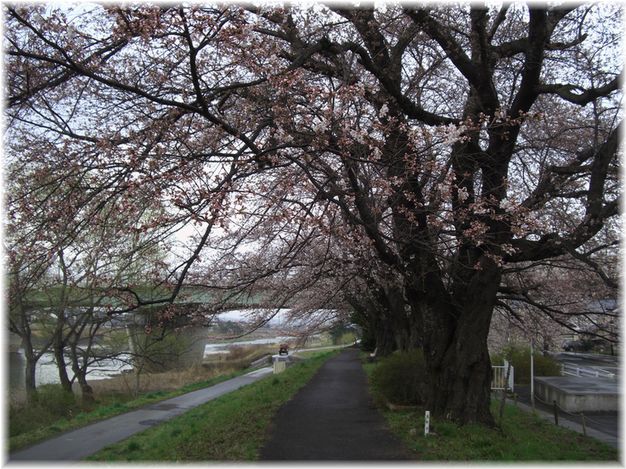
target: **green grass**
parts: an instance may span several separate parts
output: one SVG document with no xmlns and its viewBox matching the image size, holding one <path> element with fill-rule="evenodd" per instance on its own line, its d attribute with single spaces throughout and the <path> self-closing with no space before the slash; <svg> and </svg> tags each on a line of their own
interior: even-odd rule
<svg viewBox="0 0 626 469">
<path fill-rule="evenodd" d="M 315 350 L 315 349 L 307 351 L 297 352 L 294 353 L 295 356 L 303 358 L 309 358 L 314 357 L 322 353 L 333 351 L 340 351 L 344 349 L 346 345 L 330 345 L 332 346 L 327 346 L 322 349 L 324 350 Z"/>
<path fill-rule="evenodd" d="M 618 461 L 618 453 L 616 449 L 590 437 L 556 426 L 551 422 L 511 405 L 506 405 L 501 428 L 491 429 L 481 425 L 471 425 L 459 426 L 450 422 L 431 418 L 431 430 L 435 433 L 424 437 L 424 410 L 420 408 L 416 410 L 401 410 L 391 411 L 386 408 L 380 408 L 391 430 L 401 438 L 409 449 L 414 452 L 416 459 L 428 461 L 496 461 L 519 462 L 568 461 Z M 370 375 L 376 364 L 364 364 L 365 371 Z M 382 400 L 375 389 L 371 389 L 376 402 L 380 404 Z M 497 415 L 499 402 L 492 402 L 492 414 Z"/>
<path fill-rule="evenodd" d="M 120 395 L 105 396 L 100 402 L 96 403 L 96 407 L 88 411 L 81 412 L 78 404 L 75 409 L 76 414 L 69 418 L 57 418 L 45 412 L 46 401 L 42 403 L 43 409 L 36 404 L 10 412 L 9 430 L 10 428 L 9 448 L 10 452 L 33 444 L 56 435 L 62 432 L 77 428 L 98 421 L 147 405 L 199 389 L 210 386 L 245 373 L 250 370 L 242 370 L 237 372 L 214 377 L 207 380 L 186 385 L 175 391 L 159 391 L 146 393 L 128 401 L 128 396 Z M 18 435 L 12 428 L 21 430 Z"/>
<path fill-rule="evenodd" d="M 511 364 L 515 370 L 514 376 L 515 380 L 515 384 L 530 384 L 530 351 L 528 347 L 516 344 L 507 346 L 501 353 L 492 356 L 492 364 L 502 364 L 505 357 Z M 561 376 L 561 366 L 557 361 L 550 357 L 537 353 L 534 357 L 534 370 L 535 376 Z"/>
<path fill-rule="evenodd" d="M 107 447 L 87 459 L 93 461 L 204 461 L 208 460 L 227 461 L 248 461 L 258 459 L 258 453 L 265 440 L 271 420 L 278 408 L 308 382 L 321 365 L 338 351 L 332 351 L 318 354 L 305 361 L 295 364 L 279 375 L 269 377 L 222 396 L 169 421 L 145 431 L 117 444 Z"/>
<path fill-rule="evenodd" d="M 383 411 L 392 431 L 402 439 L 410 450 L 414 451 L 417 459 L 431 461 L 496 461 L 519 462 L 566 461 L 618 461 L 617 450 L 601 442 L 566 429 L 558 427 L 546 420 L 511 405 L 506 405 L 501 429 L 492 429 L 479 425 L 469 425 L 461 426 L 431 418 L 431 428 L 434 434 L 424 437 L 424 410 L 410 411 Z M 495 413 L 497 406 L 494 401 L 491 412 Z"/>
</svg>

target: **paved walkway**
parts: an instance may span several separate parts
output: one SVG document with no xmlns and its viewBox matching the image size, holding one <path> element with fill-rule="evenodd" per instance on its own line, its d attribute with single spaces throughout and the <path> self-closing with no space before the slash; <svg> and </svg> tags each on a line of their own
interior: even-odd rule
<svg viewBox="0 0 626 469">
<path fill-rule="evenodd" d="M 134 434 L 184 413 L 191 409 L 260 379 L 272 373 L 272 367 L 266 367 L 223 382 L 213 386 L 188 393 L 169 399 L 123 414 L 73 430 L 9 455 L 9 461 L 78 461 L 97 452 L 107 446 L 125 439 Z"/>
<path fill-rule="evenodd" d="M 619 435 L 619 412 L 585 412 L 585 419 L 587 435 L 600 440 L 614 447 L 619 447 L 620 440 Z M 560 409 L 559 416 L 559 425 L 583 434 L 582 419 L 580 415 L 565 412 Z M 530 385 L 515 385 L 515 391 L 518 395 L 518 405 L 526 411 L 532 411 L 530 395 Z M 535 399 L 535 408 L 538 415 L 547 420 L 554 421 L 553 407 Z"/>
<path fill-rule="evenodd" d="M 269 440 L 261 451 L 261 460 L 406 460 L 412 458 L 404 446 L 386 427 L 386 423 L 383 417 L 375 408 L 368 393 L 366 376 L 359 361 L 357 349 L 347 349 L 324 364 L 309 383 L 302 388 L 293 398 L 280 408 L 273 420 Z"/>
</svg>

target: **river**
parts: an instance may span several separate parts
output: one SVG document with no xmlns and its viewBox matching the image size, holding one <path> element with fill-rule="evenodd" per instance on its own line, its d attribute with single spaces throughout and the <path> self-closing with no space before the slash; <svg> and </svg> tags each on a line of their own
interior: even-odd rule
<svg viewBox="0 0 626 469">
<path fill-rule="evenodd" d="M 126 370 L 131 370 L 130 355 L 123 354 L 117 359 L 108 359 L 90 367 L 88 378 L 90 380 L 106 379 L 119 374 Z M 25 367 L 25 358 L 23 348 L 15 352 L 9 352 L 9 392 L 13 393 L 24 389 Z M 205 358 L 211 355 L 226 353 L 230 347 L 278 343 L 292 339 L 286 336 L 280 336 L 271 338 L 265 338 L 224 343 L 214 343 L 206 344 L 204 351 Z M 45 353 L 37 363 L 36 372 L 36 385 L 59 383 L 58 370 L 52 353 Z M 68 368 L 70 379 L 74 373 Z"/>
</svg>

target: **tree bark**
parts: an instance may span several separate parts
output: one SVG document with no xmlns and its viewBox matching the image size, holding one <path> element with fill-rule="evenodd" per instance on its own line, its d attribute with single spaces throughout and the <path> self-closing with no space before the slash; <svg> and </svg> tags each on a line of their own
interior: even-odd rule
<svg viewBox="0 0 626 469">
<path fill-rule="evenodd" d="M 420 347 L 421 343 L 421 322 L 407 302 L 404 293 L 404 288 L 395 284 L 388 284 L 383 287 L 383 304 L 393 332 L 395 341 L 395 349 L 403 351 L 411 350 Z"/>
<path fill-rule="evenodd" d="M 407 307 L 402 287 L 392 281 L 392 279 L 383 284 L 369 282 L 367 298 L 351 298 L 350 302 L 365 325 L 364 329 L 370 332 L 374 338 L 377 356 L 386 356 L 397 350 L 408 350 L 419 346 L 420 329 L 419 322 L 415 320 L 413 310 Z"/>
<path fill-rule="evenodd" d="M 388 316 L 384 315 L 377 321 L 377 326 L 375 327 L 376 345 L 376 356 L 388 356 L 397 348 L 396 343 L 396 337 L 393 328 L 392 322 Z"/>
<path fill-rule="evenodd" d="M 93 402 L 94 400 L 93 390 L 86 380 L 87 370 L 86 364 L 81 366 L 79 353 L 76 348 L 76 342 L 70 346 L 70 356 L 72 364 L 72 369 L 81 389 L 82 400 L 85 402 Z"/>
<path fill-rule="evenodd" d="M 369 321 L 372 330 L 374 334 L 376 346 L 376 356 L 387 356 L 397 349 L 395 333 L 393 327 L 393 322 L 390 313 L 385 304 L 384 291 L 380 288 L 374 288 L 372 292 L 373 299 L 366 305 Z"/>
<path fill-rule="evenodd" d="M 72 384 L 70 380 L 67 372 L 67 368 L 64 355 L 64 347 L 62 342 L 57 336 L 53 344 L 53 352 L 58 369 L 60 383 L 64 391 L 71 393 L 72 391 Z"/>
<path fill-rule="evenodd" d="M 83 402 L 91 403 L 95 400 L 94 396 L 93 389 L 87 382 L 85 373 L 75 371 L 76 377 L 80 387 Z"/>
<path fill-rule="evenodd" d="M 425 319 L 424 350 L 427 372 L 427 408 L 434 414 L 461 424 L 476 422 L 494 426 L 495 422 L 490 410 L 491 366 L 487 344 L 487 339 L 497 291 L 501 276 L 500 269 L 488 257 L 481 257 L 481 268 L 473 272 L 469 281 L 465 281 L 461 286 L 457 285 L 453 294 L 446 297 L 441 290 L 437 291 L 436 284 L 431 286 L 431 293 L 425 295 L 422 305 Z"/>
<path fill-rule="evenodd" d="M 434 414 L 461 424 L 477 422 L 493 426 L 494 421 L 490 411 L 490 398 L 491 366 L 487 346 L 482 334 L 478 334 L 471 321 L 466 320 L 448 332 L 454 338 L 446 350 L 442 360 L 434 359 L 426 359 L 428 373 L 427 382 L 427 408 Z M 488 311 L 484 311 L 483 316 L 488 317 L 492 314 Z"/>
<path fill-rule="evenodd" d="M 66 343 L 64 339 L 64 329 L 67 325 L 66 311 L 67 303 L 68 274 L 67 267 L 65 262 L 63 249 L 59 249 L 57 252 L 62 273 L 62 287 L 59 294 L 59 303 L 57 311 L 57 316 L 56 325 L 52 341 L 53 351 L 58 370 L 60 383 L 65 392 L 72 393 L 72 384 L 68 376 L 67 371 L 64 354 Z"/>
<path fill-rule="evenodd" d="M 36 399 L 37 395 L 36 380 L 36 365 L 37 361 L 34 357 L 27 353 L 26 353 L 25 376 L 25 386 L 26 396 L 27 402 L 32 402 Z"/>
</svg>

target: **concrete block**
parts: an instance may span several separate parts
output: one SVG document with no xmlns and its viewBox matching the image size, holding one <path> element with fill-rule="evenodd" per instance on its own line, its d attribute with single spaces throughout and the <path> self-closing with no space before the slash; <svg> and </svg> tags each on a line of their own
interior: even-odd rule
<svg viewBox="0 0 626 469">
<path fill-rule="evenodd" d="M 535 377 L 535 397 L 548 404 L 552 404 L 554 400 L 560 408 L 567 412 L 604 411 L 617 411 L 619 407 L 619 389 L 616 381 L 603 378 L 596 378 L 568 377 Z"/>
<path fill-rule="evenodd" d="M 289 355 L 272 355 L 273 369 L 273 373 L 276 374 L 283 372 L 287 367 L 289 365 L 291 360 Z"/>
</svg>

